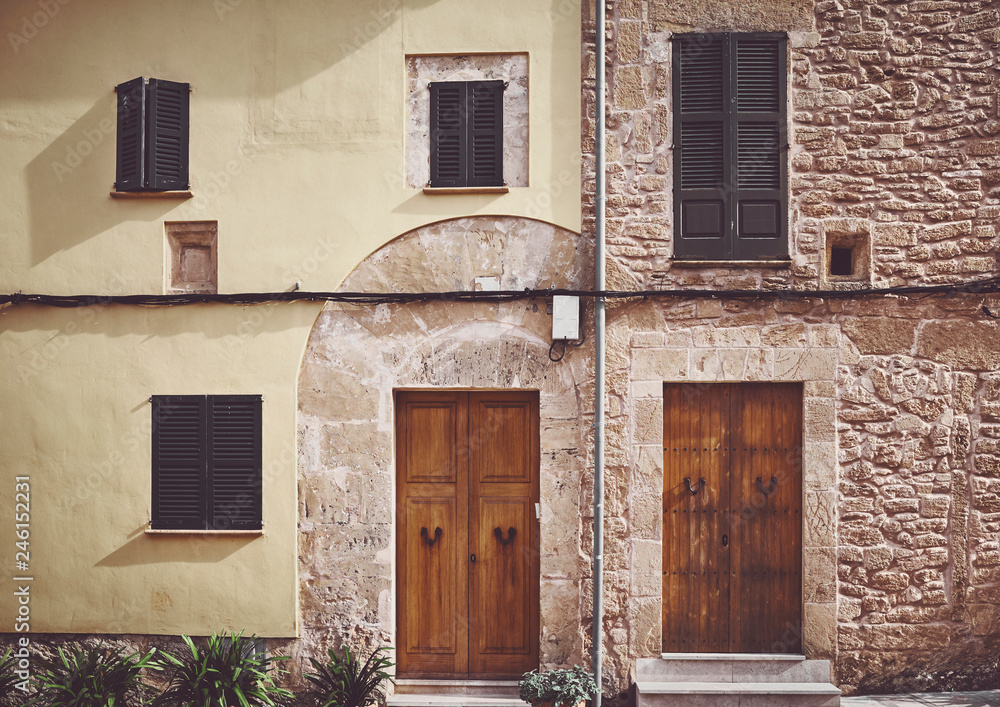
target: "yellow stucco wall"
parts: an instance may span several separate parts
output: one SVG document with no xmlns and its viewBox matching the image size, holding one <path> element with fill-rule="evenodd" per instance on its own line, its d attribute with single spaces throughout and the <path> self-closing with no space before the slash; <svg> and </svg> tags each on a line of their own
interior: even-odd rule
<svg viewBox="0 0 1000 707">
<path fill-rule="evenodd" d="M 368 2 L 305 0 L 221 0 L 44 2 L 11 0 L 0 4 L 0 105 L 0 291 L 63 294 L 164 293 L 164 221 L 219 220 L 219 292 L 286 291 L 299 281 L 303 290 L 333 290 L 364 257 L 399 234 L 440 219 L 473 214 L 525 215 L 579 231 L 580 6 L 563 0 L 379 0 Z M 14 573 L 14 476 L 31 476 L 32 632 L 200 633 L 238 627 L 270 637 L 297 634 L 296 384 L 302 351 L 320 305 L 303 303 L 252 307 L 209 305 L 156 309 L 119 306 L 64 310 L 20 305 L 0 309 L 0 464 L 6 489 L 0 493 L 0 561 Z M 407 53 L 526 52 L 529 57 L 530 186 L 501 195 L 429 196 L 403 185 Z M 264 395 L 264 536 L 256 539 L 150 537 L 142 533 L 150 514 L 149 395 L 257 393 Z M 141 75 L 191 83 L 191 200 L 111 199 L 115 159 L 115 84 Z M 0 595 L 0 616 L 14 617 L 16 602 L 10 592 Z"/>
</svg>

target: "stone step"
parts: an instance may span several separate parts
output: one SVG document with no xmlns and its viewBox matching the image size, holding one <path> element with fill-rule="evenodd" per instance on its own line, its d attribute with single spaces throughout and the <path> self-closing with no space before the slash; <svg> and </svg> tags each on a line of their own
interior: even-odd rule
<svg viewBox="0 0 1000 707">
<path fill-rule="evenodd" d="M 387 699 L 387 707 L 525 707 L 526 703 L 515 697 L 500 695 L 493 696 L 487 695 L 424 694 L 395 694 Z"/>
<path fill-rule="evenodd" d="M 638 659 L 637 664 L 637 680 L 648 682 L 704 682 L 737 683 L 778 682 L 795 683 L 829 683 L 831 676 L 830 662 L 826 660 L 808 660 L 801 656 L 782 656 L 734 654 L 665 654 L 661 659 Z"/>
<path fill-rule="evenodd" d="M 829 683 L 753 682 L 698 682 L 692 681 L 660 682 L 638 681 L 636 685 L 637 707 L 840 707 L 840 690 Z"/>
<path fill-rule="evenodd" d="M 477 695 L 495 697 L 511 697 L 516 698 L 518 694 L 518 680 L 463 680 L 398 678 L 395 682 L 394 694 L 433 694 L 456 695 Z"/>
</svg>

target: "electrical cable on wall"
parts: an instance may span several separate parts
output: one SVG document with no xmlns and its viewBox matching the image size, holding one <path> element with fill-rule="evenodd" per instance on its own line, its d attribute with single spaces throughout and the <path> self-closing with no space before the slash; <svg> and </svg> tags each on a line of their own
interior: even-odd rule
<svg viewBox="0 0 1000 707">
<path fill-rule="evenodd" d="M 571 346 L 577 348 L 583 345 L 586 340 L 586 335 L 584 331 L 581 337 L 578 341 L 569 341 L 562 339 L 558 339 L 553 341 L 549 349 L 548 356 L 551 362 L 558 362 L 563 359 L 567 351 L 567 346 Z M 556 356 L 554 356 L 554 352 L 558 344 L 561 344 L 561 352 Z"/>
<path fill-rule="evenodd" d="M 557 295 L 564 295 L 591 298 L 603 297 L 609 299 L 693 299 L 702 298 L 725 299 L 848 299 L 871 296 L 889 296 L 912 297 L 953 294 L 987 294 L 1000 293 L 1000 276 L 961 284 L 920 285 L 900 287 L 833 290 L 733 290 L 687 289 L 619 291 L 555 289 L 535 289 L 484 291 L 418 292 L 314 292 L 294 291 L 263 293 L 219 294 L 123 295 L 55 295 L 15 293 L 0 296 L 0 304 L 31 304 L 67 308 L 118 304 L 146 306 L 177 306 L 204 303 L 221 303 L 247 305 L 302 301 L 325 301 L 369 305 L 443 301 L 452 302 L 500 302 L 547 298 Z"/>
</svg>

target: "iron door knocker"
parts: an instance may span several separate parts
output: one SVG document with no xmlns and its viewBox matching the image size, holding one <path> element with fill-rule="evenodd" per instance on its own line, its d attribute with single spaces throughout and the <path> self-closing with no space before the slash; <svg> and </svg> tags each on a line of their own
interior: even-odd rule
<svg viewBox="0 0 1000 707">
<path fill-rule="evenodd" d="M 513 526 L 508 529 L 508 538 L 504 540 L 502 528 L 498 527 L 494 530 L 495 537 L 500 541 L 501 545 L 505 546 L 511 542 L 516 535 L 516 530 Z"/>
<path fill-rule="evenodd" d="M 436 527 L 434 533 L 434 537 L 430 539 L 428 530 L 426 527 L 422 527 L 420 532 L 421 536 L 428 546 L 433 546 L 441 536 L 443 532 L 440 527 Z"/>
<path fill-rule="evenodd" d="M 684 483 L 688 492 L 692 495 L 696 495 L 699 491 L 705 487 L 706 483 L 705 478 L 699 478 L 697 488 L 692 487 L 690 478 L 684 477 Z"/>
<path fill-rule="evenodd" d="M 776 477 L 772 475 L 769 487 L 765 489 L 761 477 L 756 477 L 756 485 L 758 489 L 764 494 L 765 498 L 775 491 L 778 481 Z"/>
</svg>

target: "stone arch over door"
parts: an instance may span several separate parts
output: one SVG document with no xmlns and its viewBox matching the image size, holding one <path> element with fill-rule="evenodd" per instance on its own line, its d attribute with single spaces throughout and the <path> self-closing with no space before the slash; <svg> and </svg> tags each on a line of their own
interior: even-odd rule
<svg viewBox="0 0 1000 707">
<path fill-rule="evenodd" d="M 543 665 L 585 661 L 580 586 L 588 566 L 580 514 L 590 457 L 586 436 L 593 407 L 593 368 L 587 348 L 572 349 L 560 363 L 550 362 L 551 319 L 543 299 L 503 303 L 435 302 L 362 306 L 328 303 L 317 319 L 307 345 L 298 381 L 299 491 L 299 557 L 301 640 L 295 651 L 319 655 L 328 647 L 348 643 L 357 648 L 395 643 L 395 571 L 394 390 L 410 388 L 530 389 L 539 391 L 541 462 L 540 660 Z M 340 291 L 409 292 L 472 290 L 477 277 L 498 278 L 500 289 L 549 288 L 589 288 L 592 282 L 592 246 L 570 231 L 535 220 L 510 217 L 469 217 L 439 222 L 405 233 L 368 257 L 345 279 Z"/>
</svg>

